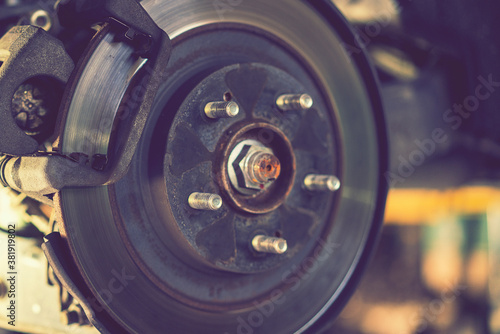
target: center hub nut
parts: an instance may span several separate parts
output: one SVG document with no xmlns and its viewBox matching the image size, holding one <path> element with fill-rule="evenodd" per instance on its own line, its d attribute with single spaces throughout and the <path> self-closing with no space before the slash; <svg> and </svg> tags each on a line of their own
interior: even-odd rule
<svg viewBox="0 0 500 334">
<path fill-rule="evenodd" d="M 250 177 L 250 181 L 255 185 L 257 185 L 262 189 L 264 185 L 276 180 L 280 173 L 281 168 L 280 164 L 279 159 L 272 154 L 262 151 L 256 152 L 248 158 L 249 162 L 246 169 Z"/>
<path fill-rule="evenodd" d="M 228 164 L 228 173 L 232 186 L 239 192 L 243 194 L 250 195 L 254 194 L 259 191 L 265 190 L 279 177 L 281 170 L 281 165 L 279 160 L 274 154 L 273 150 L 265 146 L 257 140 L 244 140 L 237 145 L 230 154 Z"/>
<path fill-rule="evenodd" d="M 272 124 L 265 122 L 255 122 L 249 123 L 241 122 L 235 124 L 226 134 L 219 143 L 220 150 L 215 165 L 214 174 L 218 176 L 216 180 L 219 184 L 221 190 L 220 194 L 228 204 L 240 211 L 255 214 L 265 214 L 277 209 L 286 199 L 290 193 L 294 183 L 296 166 L 295 157 L 292 146 L 286 135 L 278 128 Z"/>
</svg>

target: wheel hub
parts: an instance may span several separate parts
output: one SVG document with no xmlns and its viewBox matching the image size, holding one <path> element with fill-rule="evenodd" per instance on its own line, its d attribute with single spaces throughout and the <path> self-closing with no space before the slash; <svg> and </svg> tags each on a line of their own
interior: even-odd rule
<svg viewBox="0 0 500 334">
<path fill-rule="evenodd" d="M 317 233 L 324 224 L 318 222 L 304 222 L 304 226 L 315 227 L 303 235 L 288 228 L 289 222 L 278 218 L 283 215 L 280 208 L 289 198 L 296 198 L 301 191 L 302 180 L 297 181 L 295 151 L 291 139 L 294 129 L 299 129 L 313 106 L 311 94 L 320 96 L 319 92 L 305 89 L 299 81 L 277 67 L 258 63 L 228 65 L 208 75 L 192 88 L 180 105 L 171 125 L 166 147 L 163 171 L 166 182 L 166 192 L 172 200 L 189 197 L 187 202 L 192 211 L 173 209 L 175 221 L 169 221 L 167 228 L 171 231 L 181 231 L 181 236 L 177 240 L 179 257 L 186 257 L 186 252 L 181 249 L 191 248 L 195 252 L 187 252 L 193 262 L 202 268 L 206 266 L 226 271 L 244 273 L 257 273 L 279 267 L 295 256 L 306 244 L 311 233 Z M 313 165 L 317 158 L 313 156 L 303 157 L 303 164 L 307 166 Z M 317 196 L 318 201 L 326 203 L 332 198 L 327 194 Z M 313 133 L 304 129 L 303 138 L 310 138 Z M 218 197 L 225 204 L 217 206 L 212 205 Z M 251 88 L 241 90 L 242 84 Z M 318 98 L 317 106 L 324 105 Z M 298 181 L 295 193 L 291 192 Z M 314 143 L 306 143 L 305 149 Z M 334 168 L 330 161 L 329 168 Z"/>
</svg>

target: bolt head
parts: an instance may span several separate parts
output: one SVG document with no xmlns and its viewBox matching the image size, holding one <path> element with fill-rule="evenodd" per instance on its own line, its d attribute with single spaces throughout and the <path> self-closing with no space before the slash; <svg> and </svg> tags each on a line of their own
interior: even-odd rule
<svg viewBox="0 0 500 334">
<path fill-rule="evenodd" d="M 274 181 L 279 176 L 281 169 L 280 160 L 272 154 L 261 152 L 259 153 L 255 153 L 248 158 L 248 172 L 250 172 L 251 181 L 255 183 L 266 183 Z"/>
<path fill-rule="evenodd" d="M 237 103 L 233 102 L 229 102 L 226 107 L 226 111 L 228 116 L 230 117 L 234 117 L 238 115 L 239 113 L 239 107 Z"/>
<path fill-rule="evenodd" d="M 221 208 L 222 206 L 222 200 L 220 196 L 216 195 L 214 195 L 208 200 L 210 201 L 209 204 L 212 209 L 213 210 L 217 210 Z"/>
<path fill-rule="evenodd" d="M 309 109 L 313 106 L 313 100 L 311 96 L 307 94 L 302 94 L 300 97 L 299 102 L 300 100 L 300 105 L 304 110 Z"/>
<path fill-rule="evenodd" d="M 258 190 L 262 190 L 268 187 L 275 180 L 279 177 L 281 170 L 280 162 L 271 149 L 260 145 L 257 141 L 255 144 L 246 144 L 237 146 L 235 151 L 238 155 L 233 164 L 228 167 L 233 169 L 239 187 L 245 189 Z"/>
</svg>

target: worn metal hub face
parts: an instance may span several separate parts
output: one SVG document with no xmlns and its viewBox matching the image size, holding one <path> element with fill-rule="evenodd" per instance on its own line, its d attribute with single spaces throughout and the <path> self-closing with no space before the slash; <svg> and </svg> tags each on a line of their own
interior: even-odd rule
<svg viewBox="0 0 500 334">
<path fill-rule="evenodd" d="M 376 87 L 363 54 L 348 57 L 341 45 L 356 41 L 327 0 L 313 5 L 299 0 L 247 1 L 223 13 L 215 10 L 212 0 L 155 1 L 143 0 L 143 4 L 155 20 L 173 38 L 173 51 L 145 131 L 128 175 L 113 186 L 79 189 L 64 189 L 57 199 L 64 222 L 62 229 L 82 276 L 100 304 L 125 329 L 114 332 L 155 333 L 238 333 L 246 330 L 256 333 L 301 333 L 313 327 L 313 323 L 324 314 L 339 312 L 367 254 L 371 251 L 381 217 L 379 196 L 384 194 L 383 180 L 385 144 L 379 98 L 371 93 Z M 125 105 L 131 105 L 141 75 L 147 75 L 130 48 L 114 42 L 113 35 L 103 38 L 75 86 L 76 97 L 71 103 L 62 138 L 62 153 L 72 152 L 83 142 L 89 154 L 106 154 L 114 124 L 103 122 Z M 229 162 L 241 143 L 251 143 L 259 156 L 243 156 L 242 172 L 264 182 L 264 189 L 253 189 L 254 183 L 231 181 Z M 132 278 L 123 290 L 109 301 L 103 293 L 114 272 L 124 272 Z M 264 304 L 274 308 L 269 318 L 260 312 Z M 103 77 L 103 82 L 95 83 L 95 76 Z"/>
<path fill-rule="evenodd" d="M 165 218 L 165 225 L 170 235 L 176 235 L 174 251 L 182 258 L 191 257 L 191 264 L 198 268 L 211 267 L 226 271 L 244 273 L 257 273 L 277 268 L 291 259 L 307 244 L 310 237 L 325 227 L 331 195 L 327 193 L 300 206 L 304 207 L 315 202 L 321 208 L 319 217 L 302 217 L 302 228 L 289 229 L 295 219 L 284 212 L 293 206 L 281 207 L 287 199 L 298 199 L 301 193 L 306 193 L 296 175 L 295 149 L 290 138 L 301 142 L 301 147 L 296 144 L 297 149 L 309 151 L 323 147 L 328 158 L 311 155 L 302 156 L 302 167 L 322 164 L 320 169 L 311 171 L 327 173 L 335 171 L 335 143 L 332 135 L 333 131 L 325 105 L 314 85 L 305 88 L 298 80 L 274 66 L 255 63 L 229 65 L 208 75 L 187 94 L 173 118 L 166 141 L 163 171 L 168 199 L 171 207 L 175 220 Z M 316 104 L 320 109 L 301 108 L 284 112 L 280 110 L 276 101 L 285 93 L 306 92 L 317 98 Z M 193 205 L 186 211 L 184 202 L 187 196 L 193 199 L 193 194 L 204 193 L 207 199 L 220 195 L 224 204 L 216 210 L 207 203 L 204 210 L 200 210 L 200 204 Z M 276 239 L 265 239 L 271 248 L 256 246 L 253 239 L 260 240 L 264 237 Z M 221 117 L 210 117 L 214 104 L 222 107 Z M 230 115 L 226 111 L 229 102 L 237 107 L 238 112 Z M 303 128 L 308 116 L 317 128 Z M 323 125 L 310 114 L 320 114 L 325 121 Z M 149 164 L 156 166 L 158 161 L 154 152 Z M 199 38 L 190 38 L 189 43 L 195 43 Z M 167 100 L 164 112 L 171 108 Z M 200 61 L 205 61 L 207 54 L 203 54 Z M 302 135 L 296 139 L 297 130 Z M 181 94 L 177 91 L 170 94 Z"/>
</svg>

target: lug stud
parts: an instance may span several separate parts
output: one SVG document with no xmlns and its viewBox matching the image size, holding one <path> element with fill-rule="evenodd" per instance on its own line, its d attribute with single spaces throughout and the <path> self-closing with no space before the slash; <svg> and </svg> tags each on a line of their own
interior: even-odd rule
<svg viewBox="0 0 500 334">
<path fill-rule="evenodd" d="M 306 176 L 304 180 L 304 184 L 305 188 L 311 191 L 328 191 L 333 192 L 339 189 L 341 184 L 339 179 L 335 176 L 331 175 L 323 175 L 311 174 Z"/>
<path fill-rule="evenodd" d="M 221 208 L 222 204 L 222 199 L 219 195 L 215 194 L 207 193 L 201 193 L 195 192 L 190 195 L 188 199 L 188 203 L 191 208 L 201 210 L 206 210 L 215 211 Z"/>
<path fill-rule="evenodd" d="M 313 104 L 313 100 L 311 96 L 307 94 L 286 94 L 278 97 L 276 104 L 279 109 L 283 111 L 298 110 L 306 110 L 311 108 Z"/>
<path fill-rule="evenodd" d="M 227 102 L 221 101 L 223 102 L 211 102 L 206 105 L 204 109 L 206 116 L 212 119 L 225 118 L 231 118 L 237 116 L 239 113 L 239 106 L 236 102 L 232 101 Z"/>
<path fill-rule="evenodd" d="M 282 254 L 286 252 L 287 248 L 287 244 L 286 240 L 281 238 L 271 237 L 263 235 L 256 235 L 252 240 L 252 246 L 255 251 L 265 253 L 278 254 Z"/>
</svg>

